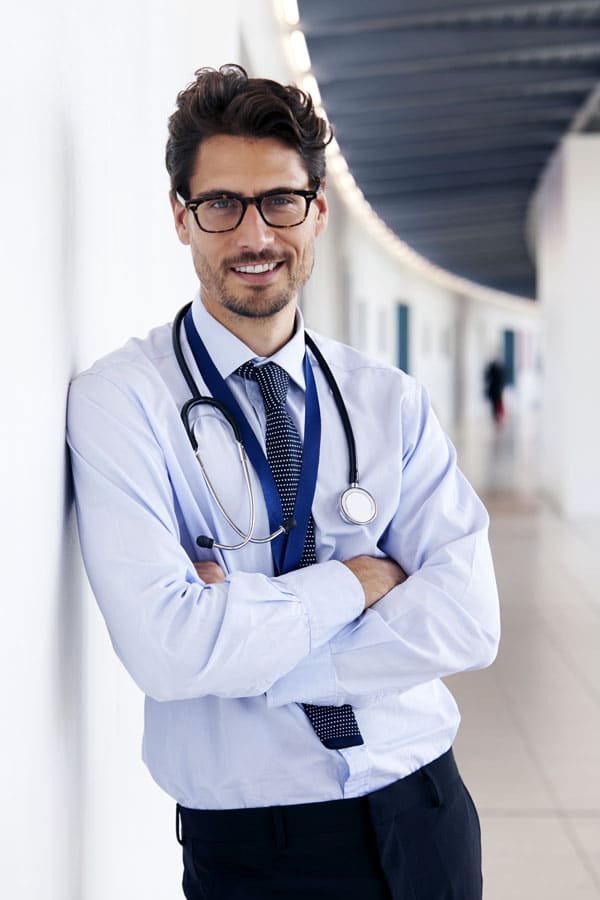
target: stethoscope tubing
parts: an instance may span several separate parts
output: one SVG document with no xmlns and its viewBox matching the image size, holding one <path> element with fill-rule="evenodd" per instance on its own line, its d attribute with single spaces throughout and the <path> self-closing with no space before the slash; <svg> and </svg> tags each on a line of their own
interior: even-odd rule
<svg viewBox="0 0 600 900">
<path fill-rule="evenodd" d="M 348 480 L 350 485 L 358 485 L 358 478 L 357 459 L 355 439 L 348 412 L 337 382 L 330 368 L 318 346 L 309 334 L 305 332 L 305 342 L 318 362 L 324 374 L 329 387 L 332 392 L 337 409 L 344 429 L 348 452 L 349 462 L 349 471 Z"/>
<path fill-rule="evenodd" d="M 177 362 L 193 398 L 185 403 L 181 411 L 181 416 L 193 448 L 197 450 L 197 442 L 192 430 L 188 425 L 190 411 L 196 404 L 204 403 L 212 405 L 220 410 L 230 425 L 239 443 L 241 443 L 241 436 L 239 428 L 235 419 L 225 405 L 214 399 L 202 396 L 186 362 L 179 337 L 182 322 L 191 304 L 187 304 L 178 312 L 173 324 L 172 343 Z M 347 409 L 336 380 L 320 349 L 311 336 L 305 332 L 305 342 L 318 362 L 324 374 L 329 387 L 332 392 L 340 417 L 345 434 L 349 460 L 349 473 L 348 478 L 349 484 L 354 485 L 358 484 L 358 477 L 356 445 L 352 427 Z"/>
<path fill-rule="evenodd" d="M 230 550 L 242 549 L 249 543 L 268 543 L 283 534 L 287 534 L 296 524 L 293 518 L 288 518 L 269 535 L 259 538 L 254 537 L 256 507 L 249 469 L 248 459 L 243 445 L 240 427 L 227 406 L 214 397 L 202 396 L 184 356 L 180 336 L 182 323 L 191 306 L 187 303 L 175 316 L 172 331 L 172 344 L 177 363 L 192 396 L 181 408 L 181 418 L 211 497 L 232 529 L 242 539 L 239 543 L 231 545 L 217 543 L 211 538 L 201 535 L 197 540 L 199 546 Z M 190 411 L 198 405 L 209 405 L 219 410 L 232 429 L 238 449 L 249 499 L 249 527 L 245 532 L 235 523 L 223 506 L 210 479 L 200 456 L 197 440 L 189 419 Z M 332 394 L 344 430 L 348 453 L 349 471 L 348 478 L 349 486 L 340 497 L 340 512 L 343 519 L 351 524 L 365 525 L 375 517 L 377 508 L 374 498 L 364 489 L 359 486 L 356 447 L 353 431 L 347 409 L 336 380 L 321 351 L 311 336 L 305 332 L 305 342 L 320 366 Z M 367 499 L 368 512 L 359 519 L 352 515 L 350 508 L 358 496 L 363 503 Z"/>
</svg>

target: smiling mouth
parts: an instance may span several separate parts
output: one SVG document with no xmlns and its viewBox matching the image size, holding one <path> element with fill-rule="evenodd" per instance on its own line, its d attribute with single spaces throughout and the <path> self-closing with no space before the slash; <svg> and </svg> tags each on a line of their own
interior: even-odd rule
<svg viewBox="0 0 600 900">
<path fill-rule="evenodd" d="M 232 267 L 234 271 L 241 274 L 256 275 L 260 275 L 272 272 L 279 268 L 282 264 L 282 262 L 272 262 L 270 263 L 266 263 L 251 265 L 244 265 Z"/>
</svg>

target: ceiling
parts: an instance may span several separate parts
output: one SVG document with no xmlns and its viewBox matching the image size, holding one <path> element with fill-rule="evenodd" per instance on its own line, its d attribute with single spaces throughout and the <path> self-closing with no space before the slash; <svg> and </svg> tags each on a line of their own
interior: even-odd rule
<svg viewBox="0 0 600 900">
<path fill-rule="evenodd" d="M 442 268 L 484 285 L 530 298 L 535 296 L 535 271 L 526 245 L 525 228 L 528 202 L 548 159 L 566 131 L 600 131 L 600 0 L 575 0 L 571 2 L 486 0 L 299 0 L 300 26 L 306 38 L 315 77 L 342 152 L 357 183 L 374 210 L 410 246 Z"/>
</svg>

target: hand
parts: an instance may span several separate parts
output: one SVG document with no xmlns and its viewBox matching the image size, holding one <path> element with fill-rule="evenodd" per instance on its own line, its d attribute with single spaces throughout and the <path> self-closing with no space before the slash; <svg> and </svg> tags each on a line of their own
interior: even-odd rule
<svg viewBox="0 0 600 900">
<path fill-rule="evenodd" d="M 389 592 L 393 588 L 406 580 L 408 576 L 398 564 L 389 558 L 377 558 L 366 556 L 359 556 L 343 562 L 359 580 L 365 594 L 365 608 L 370 607 Z"/>
<path fill-rule="evenodd" d="M 224 571 L 220 565 L 213 561 L 205 561 L 201 562 L 194 562 L 193 565 L 200 579 L 207 584 L 214 584 L 221 583 L 225 580 L 225 575 Z"/>
</svg>

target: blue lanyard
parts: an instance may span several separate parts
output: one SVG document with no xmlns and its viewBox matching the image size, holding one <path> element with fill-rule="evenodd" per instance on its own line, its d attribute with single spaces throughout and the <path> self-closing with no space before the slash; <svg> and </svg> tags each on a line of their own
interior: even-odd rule
<svg viewBox="0 0 600 900">
<path fill-rule="evenodd" d="M 305 444 L 303 450 L 301 471 L 293 515 L 297 525 L 287 534 L 283 534 L 270 542 L 276 574 L 280 574 L 298 568 L 303 552 L 316 485 L 320 450 L 321 422 L 319 402 L 315 382 L 306 350 L 303 363 L 306 386 L 305 419 Z M 187 338 L 196 363 L 204 381 L 213 397 L 228 408 L 237 422 L 246 452 L 259 478 L 266 503 L 271 532 L 279 528 L 284 518 L 278 491 L 266 457 L 252 429 L 229 388 L 215 366 L 194 324 L 191 309 L 185 314 L 184 323 Z"/>
</svg>

